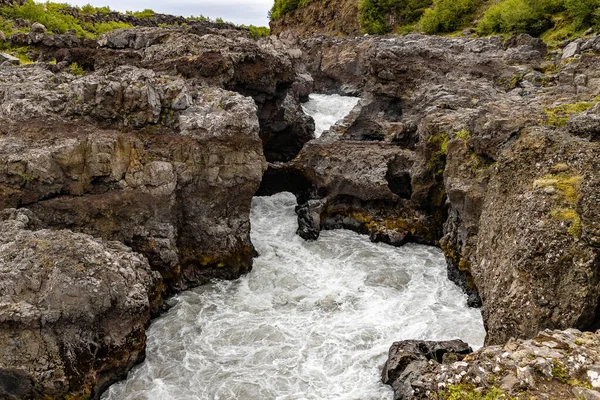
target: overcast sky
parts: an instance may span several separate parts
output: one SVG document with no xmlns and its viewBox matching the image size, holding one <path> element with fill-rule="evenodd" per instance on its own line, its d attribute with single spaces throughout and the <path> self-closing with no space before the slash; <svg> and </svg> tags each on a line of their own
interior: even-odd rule
<svg viewBox="0 0 600 400">
<path fill-rule="evenodd" d="M 108 6 L 112 9 L 118 11 L 140 11 L 148 8 L 161 13 L 186 16 L 185 17 L 203 15 L 215 19 L 219 17 L 227 21 L 239 24 L 262 26 L 268 26 L 268 21 L 267 14 L 272 5 L 275 0 L 179 0 L 169 1 L 147 0 L 66 0 L 65 2 L 75 5 L 80 5 L 91 4 L 95 6 Z"/>
</svg>

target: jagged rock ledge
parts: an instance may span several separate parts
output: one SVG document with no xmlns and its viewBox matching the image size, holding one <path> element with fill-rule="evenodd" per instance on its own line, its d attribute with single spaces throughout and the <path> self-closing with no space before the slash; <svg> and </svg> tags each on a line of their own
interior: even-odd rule
<svg viewBox="0 0 600 400">
<path fill-rule="evenodd" d="M 473 353 L 466 344 L 460 341 L 436 342 L 407 341 L 394 343 L 390 349 L 389 357 L 383 372 L 382 381 L 394 387 L 394 400 L 465 398 L 515 398 L 600 399 L 600 331 L 595 333 L 569 329 L 564 331 L 546 330 L 538 333 L 532 340 L 509 340 L 505 345 L 487 346 Z"/>
</svg>

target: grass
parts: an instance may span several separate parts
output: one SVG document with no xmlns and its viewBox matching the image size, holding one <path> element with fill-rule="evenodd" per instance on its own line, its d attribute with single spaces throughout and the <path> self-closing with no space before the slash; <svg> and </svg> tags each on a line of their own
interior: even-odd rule
<svg viewBox="0 0 600 400">
<path fill-rule="evenodd" d="M 45 26 L 49 34 L 59 34 L 73 31 L 80 37 L 95 38 L 102 34 L 118 29 L 131 28 L 134 26 L 128 23 L 113 21 L 89 23 L 89 18 L 76 18 L 77 13 L 70 13 L 73 8 L 82 16 L 101 14 L 107 14 L 111 12 L 110 7 L 95 7 L 88 5 L 81 7 L 76 7 L 63 3 L 56 3 L 52 2 L 38 3 L 32 0 L 28 0 L 22 5 L 15 5 L 0 7 L 0 30 L 8 37 L 17 32 L 28 32 L 30 28 L 17 30 L 11 20 L 22 19 L 28 20 L 32 23 L 38 22 Z M 253 26 L 246 27 L 252 38 L 256 39 L 270 35 L 269 28 Z M 157 14 L 149 8 L 142 11 L 127 11 L 126 13 L 140 19 L 148 19 L 153 17 Z M 213 21 L 209 17 L 201 16 L 187 18 L 191 21 L 199 21 L 212 22 L 219 24 L 232 24 L 225 21 L 221 18 L 217 18 Z"/>
</svg>

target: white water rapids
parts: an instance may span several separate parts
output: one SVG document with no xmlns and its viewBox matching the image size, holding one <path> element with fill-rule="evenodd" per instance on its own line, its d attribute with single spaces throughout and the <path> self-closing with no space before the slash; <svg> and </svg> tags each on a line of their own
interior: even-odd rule
<svg viewBox="0 0 600 400">
<path fill-rule="evenodd" d="M 345 117 L 357 104 L 360 99 L 357 97 L 350 97 L 337 95 L 309 94 L 309 101 L 302 105 L 303 110 L 306 114 L 311 116 L 315 121 L 315 137 L 320 137 L 324 131 L 328 130 L 334 124 Z"/>
<path fill-rule="evenodd" d="M 296 235 L 295 197 L 287 192 L 273 196 L 254 198 L 251 212 L 252 240 L 260 256 L 255 259 L 253 271 L 238 280 L 211 284 L 183 293 L 170 300 L 174 307 L 153 322 L 148 331 L 147 360 L 129 373 L 127 380 L 114 385 L 102 396 L 103 400 L 326 400 L 379 400 L 392 398 L 392 390 L 380 382 L 381 369 L 392 341 L 407 339 L 438 340 L 460 338 L 477 347 L 483 344 L 484 334 L 480 311 L 466 307 L 466 295 L 447 279 L 444 257 L 437 248 L 409 244 L 398 249 L 381 243 L 371 243 L 367 237 L 345 230 L 323 232 L 317 242 L 306 242 Z"/>
</svg>

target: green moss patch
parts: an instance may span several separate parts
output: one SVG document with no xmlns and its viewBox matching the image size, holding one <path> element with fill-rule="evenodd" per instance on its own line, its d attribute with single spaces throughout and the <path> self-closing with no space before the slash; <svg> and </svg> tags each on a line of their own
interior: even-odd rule
<svg viewBox="0 0 600 400">
<path fill-rule="evenodd" d="M 577 102 L 579 103 L 567 104 L 563 104 L 559 106 L 555 107 L 547 108 L 544 111 L 547 118 L 547 124 L 553 126 L 560 127 L 565 126 L 570 116 L 583 112 L 594 106 L 597 102 Z"/>
</svg>

